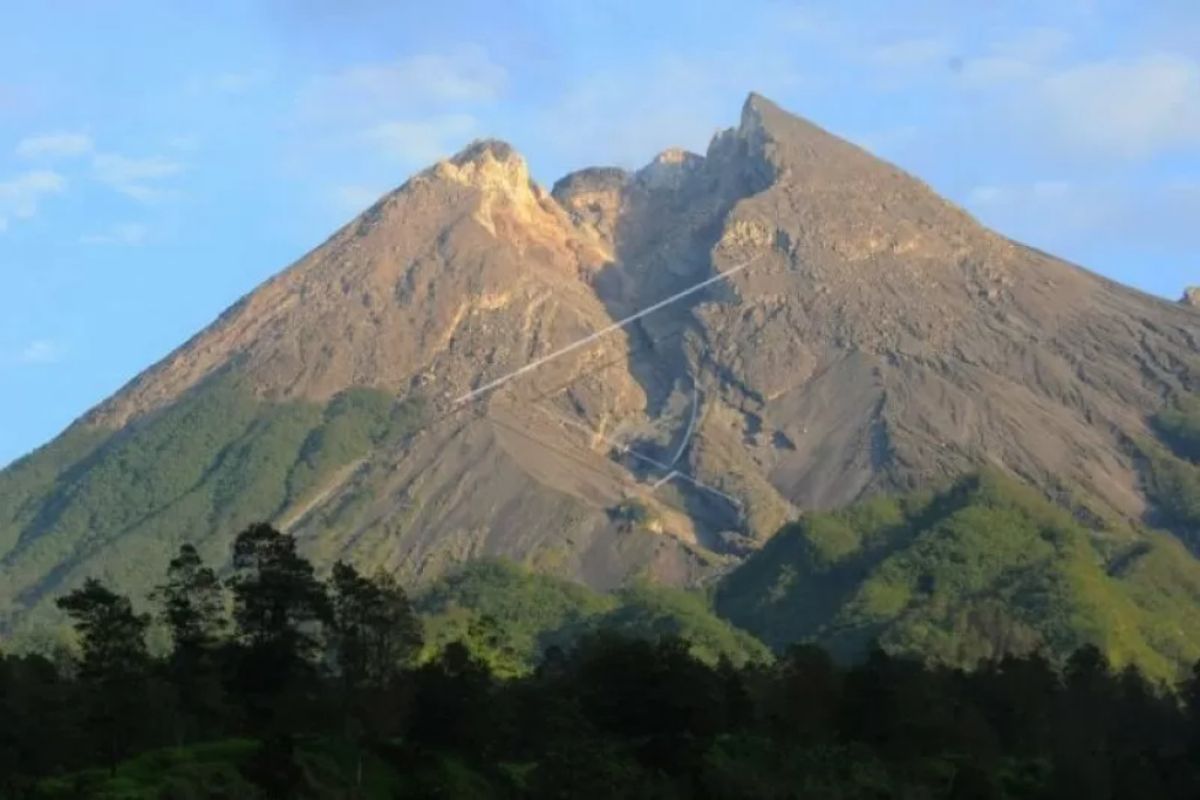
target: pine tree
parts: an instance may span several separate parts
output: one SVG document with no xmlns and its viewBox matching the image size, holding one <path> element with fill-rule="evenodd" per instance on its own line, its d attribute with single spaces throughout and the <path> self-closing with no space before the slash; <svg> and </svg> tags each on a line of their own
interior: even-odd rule
<svg viewBox="0 0 1200 800">
<path fill-rule="evenodd" d="M 149 619 L 147 615 L 134 613 L 129 598 L 113 593 L 96 579 L 87 579 L 82 587 L 59 599 L 56 605 L 70 616 L 80 640 L 82 653 L 79 665 L 79 677 L 85 692 L 88 729 L 112 770 L 123 755 L 129 752 L 145 722 L 145 692 L 150 662 L 145 640 Z"/>
<path fill-rule="evenodd" d="M 331 581 L 332 624 L 336 663 L 339 671 L 344 732 L 349 740 L 356 741 L 364 737 L 382 739 L 390 732 L 395 734 L 401 710 L 395 701 L 400 697 L 398 681 L 404 667 L 412 661 L 422 642 L 421 626 L 403 589 L 392 576 L 381 572 L 372 578 L 365 578 L 351 565 L 339 561 L 334 565 Z M 361 782 L 362 764 L 361 748 L 356 778 Z"/>
<path fill-rule="evenodd" d="M 153 597 L 161 604 L 160 617 L 170 630 L 173 646 L 168 665 L 168 674 L 177 694 L 181 715 L 176 727 L 176 738 L 180 742 L 215 731 L 223 715 L 225 703 L 221 677 L 219 649 L 227 622 L 225 615 L 225 600 L 220 582 L 213 569 L 205 565 L 192 544 L 184 544 L 168 566 L 166 582 L 155 590 Z"/>
<path fill-rule="evenodd" d="M 315 661 L 319 653 L 321 625 L 330 620 L 330 606 L 323 584 L 315 578 L 312 564 L 298 554 L 294 539 L 265 524 L 254 524 L 235 537 L 232 562 L 237 574 L 228 581 L 233 593 L 237 640 L 240 646 L 234 674 L 233 690 L 239 695 L 252 733 L 259 737 L 263 745 L 251 765 L 251 776 L 270 797 L 291 797 L 299 773 L 293 759 L 294 736 L 312 727 L 318 718 L 320 690 Z"/>
</svg>

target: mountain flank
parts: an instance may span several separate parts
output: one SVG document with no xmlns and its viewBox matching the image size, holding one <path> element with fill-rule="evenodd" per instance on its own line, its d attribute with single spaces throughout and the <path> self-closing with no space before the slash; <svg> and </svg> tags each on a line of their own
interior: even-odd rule
<svg viewBox="0 0 1200 800">
<path fill-rule="evenodd" d="M 525 160 L 505 142 L 482 141 L 414 176 L 38 451 L 0 473 L 0 630 L 11 634 L 49 611 L 50 599 L 91 575 L 143 592 L 184 540 L 219 564 L 238 528 L 263 519 L 289 530 L 319 565 L 343 558 L 420 585 L 480 556 L 501 556 L 605 590 L 641 579 L 681 586 L 710 584 L 745 560 L 769 557 L 777 530 L 802 517 L 875 497 L 943 486 L 988 469 L 1057 504 L 1082 527 L 1082 541 L 1148 536 L 1143 525 L 1160 519 L 1165 497 L 1145 454 L 1162 439 L 1154 415 L 1183 401 L 1200 385 L 1200 320 L 1192 308 L 1145 295 L 992 232 L 916 178 L 752 93 L 736 126 L 716 135 L 704 154 L 668 149 L 638 171 L 591 167 L 563 177 L 548 192 L 531 180 Z M 722 271 L 731 276 L 463 404 L 454 400 Z"/>
</svg>

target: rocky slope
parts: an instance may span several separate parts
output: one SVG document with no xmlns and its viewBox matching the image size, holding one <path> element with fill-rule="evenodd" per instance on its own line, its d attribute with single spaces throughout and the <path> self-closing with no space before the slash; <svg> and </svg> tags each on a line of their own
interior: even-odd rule
<svg viewBox="0 0 1200 800">
<path fill-rule="evenodd" d="M 738 126 L 715 137 L 704 156 L 671 149 L 641 170 L 589 169 L 566 176 L 548 193 L 531 181 L 523 159 L 502 142 L 481 142 L 415 176 L 42 449 L 0 474 L 0 615 L 0 627 L 12 628 L 54 594 L 92 573 L 144 590 L 181 540 L 198 541 L 209 557 L 220 560 L 237 526 L 265 517 L 296 533 L 320 561 L 346 557 L 423 581 L 475 555 L 505 555 L 606 589 L 636 575 L 684 585 L 725 569 L 802 510 L 838 507 L 868 493 L 923 484 L 993 465 L 1099 515 L 1139 518 L 1147 508 L 1132 442 L 1148 434 L 1147 416 L 1200 379 L 1200 321 L 1193 310 L 1138 293 L 990 232 L 912 177 L 752 94 Z M 732 276 L 463 403 L 456 399 L 720 271 Z"/>
</svg>

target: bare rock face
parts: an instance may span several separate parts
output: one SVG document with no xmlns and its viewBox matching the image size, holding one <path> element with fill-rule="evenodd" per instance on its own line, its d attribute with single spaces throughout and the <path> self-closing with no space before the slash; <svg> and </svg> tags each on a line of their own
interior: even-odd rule
<svg viewBox="0 0 1200 800">
<path fill-rule="evenodd" d="M 1172 391 L 1200 381 L 1200 322 L 1192 309 L 1154 299 L 990 232 L 917 179 L 752 94 L 737 126 L 715 136 L 703 155 L 670 149 L 636 172 L 594 167 L 566 176 L 548 193 L 531 180 L 524 159 L 502 142 L 482 141 L 416 175 L 88 415 L 79 425 L 92 436 L 133 437 L 162 412 L 206 390 L 214 375 L 237 374 L 263 404 L 326 403 L 352 386 L 429 399 L 430 417 L 402 446 L 377 450 L 276 515 L 317 551 L 382 565 L 419 580 L 481 554 L 507 555 L 605 587 L 639 574 L 686 584 L 720 569 L 802 510 L 840 506 L 868 493 L 925 484 L 991 464 L 1052 491 L 1069 491 L 1115 513 L 1136 518 L 1145 504 L 1127 443 L 1147 433 L 1146 420 Z M 19 561 L 41 533 L 31 528 L 40 503 L 65 502 L 72 488 L 20 499 L 23 516 L 0 539 L 26 548 L 0 552 L 8 569 L 42 570 L 55 587 L 82 576 L 95 553 L 117 546 L 125 531 L 99 531 L 52 563 Z M 732 276 L 463 402 L 458 399 L 720 272 Z M 634 532 L 614 521 L 611 509 L 631 500 L 645 505 L 653 522 Z M 335 512 L 352 500 L 366 505 L 353 526 L 338 525 Z M 83 463 L 60 481 L 82 480 Z M 167 536 L 171 505 L 159 509 Z"/>
<path fill-rule="evenodd" d="M 1144 506 L 1137 475 L 1123 442 L 1146 433 L 1145 417 L 1197 370 L 1197 324 L 1182 311 L 998 236 L 901 171 L 752 95 L 737 128 L 716 136 L 697 175 L 662 206 L 689 210 L 674 217 L 666 207 L 646 213 L 647 220 L 666 220 L 670 230 L 641 235 L 658 246 L 631 251 L 622 269 L 654 283 L 653 260 L 695 265 L 689 278 L 755 261 L 731 279 L 725 293 L 687 310 L 686 373 L 705 389 L 707 408 L 688 458 L 691 469 L 748 499 L 751 532 L 764 537 L 794 509 L 838 506 L 872 490 L 922 485 L 994 462 L 1044 486 L 1061 484 L 1134 517 Z M 677 239 L 690 212 L 696 214 L 695 234 L 685 246 Z M 679 357 L 666 355 L 634 372 L 660 372 Z M 714 201 L 726 186 L 728 202 Z"/>
<path fill-rule="evenodd" d="M 1195 308 L 1200 308 L 1200 287 L 1190 287 L 1185 290 L 1180 302 L 1187 306 Z"/>
</svg>

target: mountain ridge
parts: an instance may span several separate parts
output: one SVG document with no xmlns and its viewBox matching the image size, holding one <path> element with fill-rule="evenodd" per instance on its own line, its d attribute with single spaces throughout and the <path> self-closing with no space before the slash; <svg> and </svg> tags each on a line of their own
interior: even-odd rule
<svg viewBox="0 0 1200 800">
<path fill-rule="evenodd" d="M 1150 507 L 1135 442 L 1153 434 L 1148 418 L 1177 395 L 1200 387 L 1200 325 L 1193 310 L 1142 294 L 995 234 L 909 174 L 752 93 L 737 126 L 716 134 L 703 155 L 668 149 L 638 172 L 593 167 L 567 174 L 547 190 L 531 179 L 524 159 L 508 143 L 483 139 L 412 177 L 74 424 L 55 441 L 0 473 L 0 630 L 13 629 L 58 591 L 98 572 L 138 591 L 147 587 L 144 562 L 190 540 L 219 560 L 237 526 L 265 518 L 287 527 L 320 564 L 344 557 L 420 583 L 479 556 L 503 556 L 607 590 L 642 577 L 680 586 L 712 581 L 804 512 L 839 508 L 865 496 L 926 486 L 992 466 L 1098 514 L 1138 521 Z M 682 290 L 750 261 L 753 265 L 463 405 L 454 400 Z"/>
</svg>

